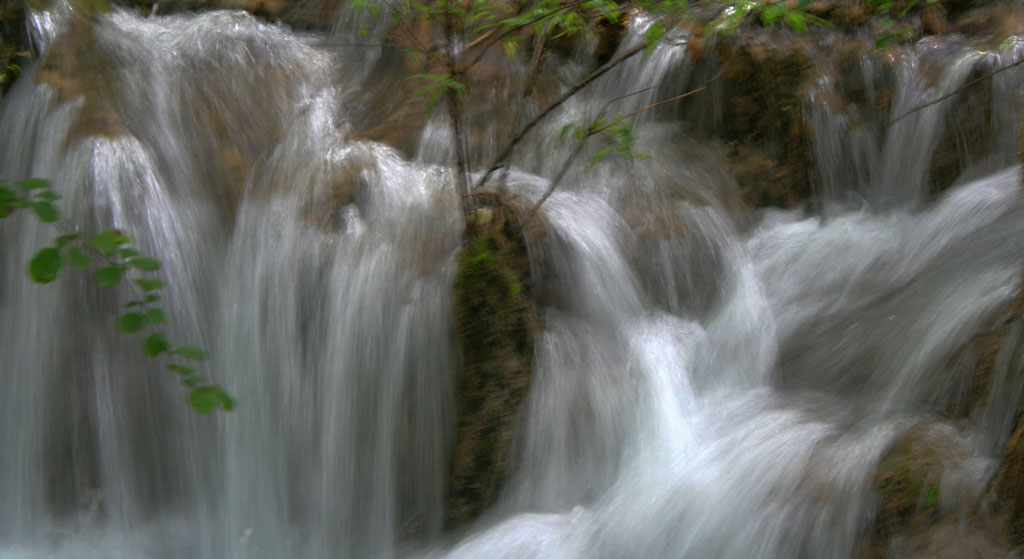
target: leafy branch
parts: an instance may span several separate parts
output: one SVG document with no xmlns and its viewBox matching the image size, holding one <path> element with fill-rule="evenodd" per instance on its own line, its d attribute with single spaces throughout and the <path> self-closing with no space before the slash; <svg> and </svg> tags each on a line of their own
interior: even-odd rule
<svg viewBox="0 0 1024 559">
<path fill-rule="evenodd" d="M 126 311 L 116 319 L 115 328 L 122 333 L 137 334 L 149 329 L 150 333 L 142 342 L 142 351 L 150 357 L 171 356 L 193 362 L 207 360 L 207 353 L 197 346 L 178 345 L 170 341 L 158 328 L 169 323 L 164 310 L 156 305 L 161 299 L 160 292 L 167 285 L 162 280 L 145 276 L 159 271 L 162 267 L 161 261 L 142 254 L 132 245 L 135 241 L 115 228 L 86 238 L 63 219 L 54 203 L 61 198 L 45 179 L 33 178 L 12 183 L 18 188 L 12 188 L 7 181 L 0 180 L 0 218 L 8 217 L 17 210 L 30 210 L 40 221 L 53 225 L 61 234 L 52 246 L 39 250 L 29 262 L 28 273 L 32 280 L 43 285 L 54 282 L 63 268 L 69 266 L 89 271 L 97 261 L 100 267 L 92 275 L 95 285 L 111 289 L 125 282 L 137 297 L 125 304 Z M 210 383 L 196 372 L 195 368 L 182 362 L 168 362 L 165 367 L 181 376 L 182 385 L 190 389 L 187 399 L 192 408 L 200 413 L 207 414 L 219 408 L 230 412 L 235 406 L 235 400 L 219 385 Z"/>
<path fill-rule="evenodd" d="M 585 126 L 578 122 L 569 123 L 562 128 L 558 142 L 563 143 L 570 132 L 574 133 L 577 145 L 550 183 L 547 190 L 526 214 L 526 220 L 531 219 L 537 212 L 542 204 L 551 196 L 566 174 L 572 162 L 579 154 L 590 137 L 600 134 L 606 134 L 610 140 L 610 144 L 600 148 L 591 158 L 588 164 L 592 165 L 611 155 L 618 155 L 631 159 L 643 159 L 650 156 L 633 150 L 635 138 L 632 125 L 632 117 L 655 108 L 687 97 L 707 89 L 708 85 L 720 78 L 721 72 L 699 87 L 676 96 L 653 103 L 611 120 L 605 120 L 603 114 L 612 103 L 622 99 L 650 89 L 648 88 L 621 96 L 611 100 L 602 107 L 598 117 L 589 125 Z"/>
</svg>

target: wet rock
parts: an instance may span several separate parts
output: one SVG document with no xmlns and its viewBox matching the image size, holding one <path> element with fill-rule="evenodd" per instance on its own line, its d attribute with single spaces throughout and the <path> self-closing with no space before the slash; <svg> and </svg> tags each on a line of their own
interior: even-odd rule
<svg viewBox="0 0 1024 559">
<path fill-rule="evenodd" d="M 920 15 L 922 28 L 925 33 L 932 34 L 946 34 L 952 32 L 952 25 L 949 20 L 947 13 L 944 7 L 938 4 L 930 4 L 921 10 Z"/>
<path fill-rule="evenodd" d="M 20 3 L 6 2 L 4 9 L 0 10 L 0 97 L 7 91 L 20 74 L 23 67 L 29 63 L 29 44 L 26 32 L 24 7 Z"/>
<path fill-rule="evenodd" d="M 912 522 L 929 522 L 937 513 L 939 486 L 946 459 L 944 450 L 938 441 L 928 440 L 922 430 L 912 430 L 884 457 L 877 468 L 873 483 L 878 499 L 874 527 L 875 531 L 884 541 Z"/>
<path fill-rule="evenodd" d="M 539 329 L 539 322 L 530 301 L 530 272 L 523 233 L 517 217 L 520 211 L 494 197 L 490 201 L 488 219 L 471 226 L 465 246 L 459 256 L 455 290 L 455 313 L 457 337 L 464 359 L 455 379 L 457 432 L 446 501 L 446 526 L 456 528 L 470 523 L 497 500 L 513 464 L 513 452 L 518 436 L 520 410 L 528 394 L 531 378 L 534 339 Z"/>
<path fill-rule="evenodd" d="M 804 94 L 814 75 L 808 42 L 772 31 L 757 35 L 738 33 L 715 44 L 715 53 L 720 65 L 724 106 L 721 134 L 730 146 L 727 164 L 736 176 L 749 207 L 774 206 L 789 207 L 810 196 L 809 178 L 806 170 L 812 164 L 807 151 L 802 108 Z"/>
<path fill-rule="evenodd" d="M 1020 34 L 1024 26 L 1024 7 L 1019 2 L 1013 3 L 999 3 L 993 2 L 967 10 L 955 18 L 953 25 L 956 32 L 975 37 L 992 37 L 996 44 L 1007 37 L 1016 34 Z"/>
<path fill-rule="evenodd" d="M 865 555 L 871 559 L 895 556 L 903 557 L 920 556 L 934 550 L 934 537 L 944 529 L 956 525 L 952 520 L 957 515 L 940 507 L 943 489 L 950 489 L 950 484 L 944 482 L 944 475 L 962 466 L 969 456 L 960 437 L 954 429 L 946 424 L 937 423 L 911 429 L 888 451 L 878 465 L 872 482 L 876 497 L 875 515 L 871 526 Z M 976 509 L 976 503 L 961 503 L 957 505 L 963 509 Z"/>
<path fill-rule="evenodd" d="M 836 8 L 830 12 L 830 16 L 829 21 L 842 28 L 850 28 L 862 26 L 870 20 L 873 14 L 873 8 L 870 3 L 857 0 L 841 0 Z"/>
<path fill-rule="evenodd" d="M 128 133 L 122 117 L 117 109 L 119 96 L 116 87 L 116 79 L 97 48 L 93 35 L 92 24 L 88 19 L 79 17 L 73 20 L 68 31 L 60 35 L 48 49 L 39 65 L 35 80 L 55 90 L 59 103 L 81 98 L 82 107 L 78 112 L 67 139 L 69 144 L 85 137 L 96 136 L 115 138 Z"/>
<path fill-rule="evenodd" d="M 970 376 L 959 400 L 955 401 L 948 411 L 950 416 L 963 418 L 981 413 L 988 403 L 991 390 L 992 374 L 998 357 L 1007 342 L 1014 324 L 1024 319 L 1024 281 L 1022 281 L 1021 291 L 1014 302 L 999 319 L 997 328 L 977 335 L 968 349 L 968 361 L 973 364 Z"/>
</svg>

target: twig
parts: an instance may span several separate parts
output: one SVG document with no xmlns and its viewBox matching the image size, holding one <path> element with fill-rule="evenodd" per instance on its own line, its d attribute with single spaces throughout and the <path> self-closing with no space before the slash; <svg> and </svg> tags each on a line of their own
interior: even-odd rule
<svg viewBox="0 0 1024 559">
<path fill-rule="evenodd" d="M 525 216 L 524 223 L 529 222 L 535 215 L 538 211 L 541 205 L 551 196 L 566 174 L 572 162 L 579 154 L 586 143 L 586 138 L 579 141 L 575 149 L 564 162 L 557 175 L 553 178 L 544 194 L 532 207 Z"/>
<path fill-rule="evenodd" d="M 954 96 L 975 85 L 1001 72 L 1020 65 L 1024 62 L 1024 58 L 1018 61 L 988 73 L 968 82 L 954 91 L 938 98 L 913 108 L 897 117 L 889 120 L 888 125 L 891 125 L 900 120 L 914 113 Z"/>
<path fill-rule="evenodd" d="M 589 84 L 618 65 L 640 52 L 648 45 L 645 41 L 636 45 L 583 78 L 523 127 L 504 149 L 492 162 L 487 170 L 474 186 L 474 190 L 482 186 L 498 168 L 505 164 L 509 155 L 515 146 L 542 120 L 567 100 Z"/>
<path fill-rule="evenodd" d="M 598 134 L 625 119 L 665 104 L 679 100 L 707 89 L 710 83 L 720 78 L 721 72 L 714 76 L 699 87 L 677 96 L 651 104 L 621 116 L 597 128 L 587 131 L 586 135 L 580 139 L 577 146 L 566 160 L 556 176 L 551 182 L 547 190 L 526 215 L 525 221 L 529 221 L 536 214 L 540 207 L 552 194 L 566 174 L 573 159 L 578 156 L 586 142 L 592 136 Z M 598 118 L 612 102 L 641 92 L 651 88 L 646 88 L 609 101 L 599 114 Z"/>
<path fill-rule="evenodd" d="M 689 91 L 680 95 L 651 104 L 621 116 L 594 130 L 591 135 L 599 133 L 623 120 L 665 104 L 676 101 L 705 90 L 711 82 L 715 81 L 721 77 L 721 71 L 716 76 L 710 79 L 700 87 Z"/>
<path fill-rule="evenodd" d="M 527 22 L 508 29 L 495 36 L 489 41 L 484 46 L 477 55 L 461 69 L 466 71 L 476 65 L 493 45 L 512 34 L 526 27 L 537 23 L 552 16 L 571 8 L 572 6 L 563 6 L 555 10 L 550 11 Z M 493 29 L 481 37 L 475 40 L 467 47 L 467 51 L 470 47 L 478 46 L 483 38 L 492 34 L 495 30 Z"/>
<path fill-rule="evenodd" d="M 456 90 L 449 88 L 448 93 L 448 100 L 449 116 L 452 122 L 455 161 L 456 165 L 456 184 L 464 216 L 468 214 L 473 203 L 465 196 L 469 193 L 469 183 L 466 146 L 463 140 L 461 105 L 459 94 Z M 447 44 L 445 50 L 446 60 L 449 72 L 453 79 L 457 77 L 456 68 L 457 64 L 455 58 L 455 24 L 450 12 L 445 13 L 445 23 Z"/>
</svg>

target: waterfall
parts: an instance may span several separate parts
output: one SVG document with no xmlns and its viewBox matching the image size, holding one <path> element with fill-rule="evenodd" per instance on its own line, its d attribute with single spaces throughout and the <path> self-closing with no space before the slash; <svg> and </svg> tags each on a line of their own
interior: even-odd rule
<svg viewBox="0 0 1024 559">
<path fill-rule="evenodd" d="M 30 13 L 31 34 L 41 54 L 0 104 L 0 178 L 50 178 L 63 212 L 86 233 L 118 227 L 163 261 L 170 336 L 210 350 L 206 372 L 239 400 L 236 411 L 203 416 L 188 410 L 178 378 L 111 327 L 131 292 L 99 288 L 72 270 L 52 285 L 33 284 L 25 264 L 57 235 L 47 226 L 19 213 L 0 222 L 0 369 L 0 558 L 310 558 L 338 557 L 557 558 L 854 557 L 876 507 L 871 477 L 887 451 L 914 429 L 923 429 L 965 456 L 941 481 L 942 506 L 958 514 L 990 481 L 1024 396 L 1021 322 L 1009 325 L 984 410 L 956 422 L 942 417 L 963 391 L 971 366 L 958 360 L 977 334 L 994 328 L 1020 289 L 1024 220 L 1013 120 L 1021 108 L 1022 76 L 1006 71 L 990 80 L 994 154 L 966 165 L 943 193 L 928 192 L 930 163 L 959 90 L 974 75 L 1024 58 L 1019 39 L 991 52 L 957 41 L 938 53 L 927 43 L 909 47 L 885 70 L 866 62 L 854 79 L 871 97 L 882 80 L 894 84 L 890 117 L 830 103 L 838 85 L 826 70 L 799 107 L 811 132 L 815 203 L 789 208 L 742 209 L 741 185 L 724 167 L 706 130 L 722 124 L 715 60 L 695 61 L 688 35 L 676 28 L 650 55 L 625 62 L 560 107 L 514 152 L 506 193 L 528 203 L 540 199 L 574 147 L 556 139 L 566 124 L 639 109 L 706 84 L 708 90 L 684 109 L 669 105 L 637 114 L 634 124 L 641 160 L 586 161 L 597 148 L 589 146 L 543 206 L 546 234 L 528 238 L 544 327 L 535 344 L 533 377 L 511 473 L 499 500 L 477 523 L 453 532 L 444 527 L 445 489 L 457 422 L 452 379 L 461 362 L 452 311 L 463 221 L 449 160 L 451 137 L 443 110 L 429 116 L 410 154 L 362 135 L 370 98 L 394 82 L 374 79 L 395 55 L 354 31 L 369 21 L 347 6 L 330 33 L 300 32 L 232 10 L 145 16 L 121 7 L 86 22 L 64 3 Z M 505 128 L 498 124 L 469 150 L 476 167 L 494 155 Z M 576 52 L 551 80 L 569 84 L 587 73 L 586 53 Z M 620 53 L 639 41 L 651 20 L 637 15 L 621 41 Z M 945 61 L 934 84 L 920 76 L 931 56 Z M 493 89 L 490 99 L 501 105 L 520 91 Z M 527 106 L 521 122 L 543 108 Z"/>
</svg>

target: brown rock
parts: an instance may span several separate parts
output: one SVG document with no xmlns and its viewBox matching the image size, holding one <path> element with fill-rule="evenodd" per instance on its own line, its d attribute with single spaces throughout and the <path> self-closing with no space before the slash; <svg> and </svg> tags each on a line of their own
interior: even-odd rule
<svg viewBox="0 0 1024 559">
<path fill-rule="evenodd" d="M 952 32 L 952 25 L 949 21 L 946 11 L 940 4 L 930 4 L 921 10 L 920 14 L 923 30 L 926 34 L 946 34 Z"/>
<path fill-rule="evenodd" d="M 465 247 L 460 254 L 455 289 L 455 308 L 456 332 L 463 355 L 462 365 L 455 379 L 457 434 L 446 499 L 445 524 L 452 529 L 469 524 L 496 501 L 512 468 L 514 452 L 519 433 L 519 414 L 528 394 L 531 380 L 534 337 L 539 330 L 539 321 L 530 302 L 530 272 L 525 240 L 518 216 L 522 216 L 522 207 L 496 196 L 486 196 L 477 200 L 492 212 L 484 224 L 471 224 Z"/>
</svg>

